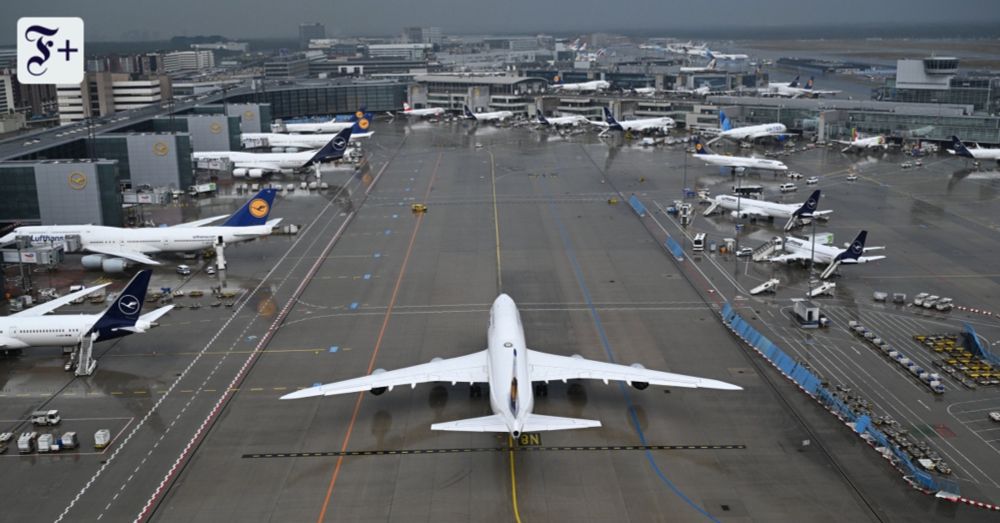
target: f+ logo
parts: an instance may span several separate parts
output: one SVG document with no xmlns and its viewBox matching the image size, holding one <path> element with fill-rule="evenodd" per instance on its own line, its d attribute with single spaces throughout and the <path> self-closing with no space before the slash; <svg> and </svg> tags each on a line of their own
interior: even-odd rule
<svg viewBox="0 0 1000 523">
<path fill-rule="evenodd" d="M 76 84 L 83 81 L 84 73 L 84 42 L 83 21 L 79 18 L 24 17 L 18 20 L 18 80 L 26 84 Z"/>
<path fill-rule="evenodd" d="M 128 316 L 135 314 L 139 310 L 140 302 L 135 296 L 129 295 L 125 295 L 119 300 L 118 307 L 120 312 Z"/>
</svg>

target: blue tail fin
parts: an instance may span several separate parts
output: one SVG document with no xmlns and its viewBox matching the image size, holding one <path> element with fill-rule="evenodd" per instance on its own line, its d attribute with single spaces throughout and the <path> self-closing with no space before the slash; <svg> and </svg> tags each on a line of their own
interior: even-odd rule
<svg viewBox="0 0 1000 523">
<path fill-rule="evenodd" d="M 952 148 L 956 155 L 970 158 L 974 158 L 974 156 L 957 136 L 952 136 Z"/>
<path fill-rule="evenodd" d="M 303 166 L 307 166 L 314 163 L 323 163 L 338 160 L 342 158 L 347 149 L 353 129 L 352 127 L 340 131 L 325 145 L 314 154 Z"/>
<path fill-rule="evenodd" d="M 727 131 L 732 129 L 732 123 L 722 110 L 720 110 L 719 113 L 720 127 L 723 131 Z"/>
<path fill-rule="evenodd" d="M 804 87 L 804 89 L 809 90 L 813 89 L 814 83 L 814 77 L 810 77 L 810 78 L 807 82 Z"/>
<path fill-rule="evenodd" d="M 476 119 L 475 115 L 471 110 L 468 105 L 463 105 L 463 107 L 464 113 L 467 118 Z"/>
<path fill-rule="evenodd" d="M 360 120 L 364 118 L 371 118 L 371 113 L 367 112 L 367 109 L 365 105 L 363 105 L 351 116 L 350 121 L 355 122 Z"/>
<path fill-rule="evenodd" d="M 373 114 L 369 112 L 361 113 L 361 117 L 357 119 L 357 114 L 355 115 L 353 127 L 351 129 L 353 133 L 360 134 L 364 134 L 371 131 L 370 130 Z"/>
<path fill-rule="evenodd" d="M 793 214 L 793 216 L 800 217 L 807 217 L 812 216 L 817 209 L 821 194 L 821 190 L 815 190 L 810 196 Z"/>
<path fill-rule="evenodd" d="M 798 87 L 800 77 L 798 74 L 788 85 L 788 87 Z"/>
<path fill-rule="evenodd" d="M 861 257 L 864 252 L 864 248 L 867 236 L 867 230 L 862 230 L 849 247 L 836 256 L 835 260 L 839 261 L 846 260 L 856 260 Z"/>
<path fill-rule="evenodd" d="M 98 333 L 98 340 L 124 336 L 129 331 L 117 331 L 120 329 L 134 326 L 141 313 L 152 271 L 148 269 L 138 272 L 126 286 L 115 300 L 104 312 L 87 334 Z"/>
<path fill-rule="evenodd" d="M 546 126 L 550 125 L 550 122 L 545 118 L 544 114 L 540 111 L 539 110 L 536 114 L 538 123 L 542 125 L 546 125 Z"/>
<path fill-rule="evenodd" d="M 238 210 L 230 216 L 221 226 L 239 227 L 261 225 L 266 224 L 277 190 L 272 188 L 266 188 L 261 190 Z"/>
</svg>

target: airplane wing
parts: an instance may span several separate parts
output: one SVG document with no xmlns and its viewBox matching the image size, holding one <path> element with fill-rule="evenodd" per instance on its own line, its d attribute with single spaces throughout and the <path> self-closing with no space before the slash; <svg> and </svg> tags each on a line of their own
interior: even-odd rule
<svg viewBox="0 0 1000 523">
<path fill-rule="evenodd" d="M 694 388 L 708 388 L 724 390 L 742 390 L 741 387 L 715 380 L 646 369 L 638 367 L 588 360 L 578 356 L 567 357 L 529 350 L 527 356 L 531 381 L 551 381 L 573 379 L 593 379 L 623 381 L 630 384 L 634 382 L 664 386 Z"/>
<path fill-rule="evenodd" d="M 202 219 L 173 225 L 171 228 L 194 228 L 201 227 L 208 224 L 229 216 L 230 215 L 218 215 L 211 217 Z"/>
<path fill-rule="evenodd" d="M 887 257 L 883 255 L 878 255 L 876 256 L 862 256 L 856 259 L 851 259 L 849 258 L 841 260 L 841 263 L 846 264 L 858 264 L 871 262 L 881 260 Z"/>
<path fill-rule="evenodd" d="M 92 252 L 126 259 L 138 263 L 146 265 L 162 265 L 159 261 L 153 259 L 138 251 L 126 249 L 120 249 L 112 247 L 95 246 L 87 244 L 84 249 Z"/>
<path fill-rule="evenodd" d="M 797 254 L 785 254 L 770 258 L 769 261 L 773 262 L 788 263 L 795 261 L 805 261 L 810 260 L 808 256 Z"/>
<path fill-rule="evenodd" d="M 59 298 L 40 304 L 30 308 L 10 315 L 12 317 L 33 317 L 42 316 L 91 293 L 108 286 L 111 283 L 105 283 L 100 285 L 83 289 Z"/>
<path fill-rule="evenodd" d="M 434 382 L 471 383 L 488 381 L 488 353 L 484 350 L 470 355 L 447 359 L 440 359 L 427 363 L 390 371 L 376 372 L 366 376 L 308 388 L 284 395 L 280 399 L 296 399 L 317 396 L 325 396 L 365 391 L 384 387 L 391 390 L 394 386 L 407 385 L 414 387 L 419 383 Z"/>
</svg>

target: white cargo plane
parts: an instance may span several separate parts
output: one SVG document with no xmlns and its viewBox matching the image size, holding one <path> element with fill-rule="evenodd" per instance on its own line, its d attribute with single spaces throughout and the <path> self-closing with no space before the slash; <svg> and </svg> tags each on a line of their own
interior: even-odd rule
<svg viewBox="0 0 1000 523">
<path fill-rule="evenodd" d="M 667 132 L 675 126 L 675 121 L 669 117 L 658 117 L 621 121 L 617 121 L 607 107 L 603 108 L 605 120 L 602 124 L 596 124 L 607 128 L 607 130 L 628 131 L 648 132 L 652 131 L 657 132 Z"/>
<path fill-rule="evenodd" d="M 993 160 L 1000 164 L 1000 148 L 966 147 L 960 139 L 956 136 L 952 136 L 952 147 L 948 152 L 954 155 L 973 159 L 977 161 L 984 160 Z"/>
<path fill-rule="evenodd" d="M 277 189 L 268 188 L 260 191 L 218 227 L 207 225 L 226 216 L 217 216 L 167 227 L 151 228 L 130 228 L 90 225 L 50 225 L 18 227 L 0 239 L 0 245 L 11 244 L 17 237 L 28 236 L 33 245 L 47 245 L 66 242 L 68 236 L 78 236 L 82 250 L 92 253 L 81 258 L 81 262 L 85 268 L 102 270 L 110 273 L 123 272 L 130 262 L 146 265 L 161 265 L 149 255 L 168 252 L 195 252 L 215 246 L 247 241 L 269 235 L 274 227 L 280 223 L 281 219 L 268 220 Z"/>
<path fill-rule="evenodd" d="M 543 126 L 562 127 L 566 127 L 590 124 L 591 122 L 585 117 L 581 115 L 572 115 L 556 117 L 545 117 L 543 113 L 540 111 L 536 113 L 537 123 Z"/>
<path fill-rule="evenodd" d="M 887 150 L 889 146 L 884 136 L 880 135 L 868 137 L 863 137 L 858 133 L 856 129 L 852 129 L 852 136 L 850 141 L 842 141 L 838 140 L 834 142 L 847 146 L 841 150 L 842 153 L 847 152 L 852 150 L 861 151 L 880 147 Z"/>
<path fill-rule="evenodd" d="M 835 95 L 842 91 L 828 90 L 818 90 L 814 89 L 814 78 L 810 78 L 804 86 L 799 86 L 799 76 L 797 76 L 791 82 L 785 83 L 769 83 L 763 94 L 774 96 L 796 98 L 803 97 L 817 97 L 823 95 Z"/>
<path fill-rule="evenodd" d="M 0 351 L 14 351 L 31 347 L 53 346 L 66 347 L 79 346 L 85 337 L 92 337 L 94 342 L 118 338 L 135 333 L 144 333 L 156 326 L 156 321 L 172 309 L 173 305 L 162 307 L 146 314 L 141 313 L 151 273 L 150 269 L 138 272 L 106 310 L 99 314 L 47 315 L 59 308 L 109 285 L 109 283 L 87 288 L 4 317 L 0 317 Z"/>
<path fill-rule="evenodd" d="M 717 62 L 717 57 L 713 55 L 710 51 L 707 51 L 707 57 L 711 60 L 704 66 L 688 66 L 680 67 L 679 71 L 683 73 L 694 73 L 711 72 L 716 70 Z"/>
<path fill-rule="evenodd" d="M 513 118 L 514 114 L 510 111 L 499 111 L 475 113 L 471 111 L 469 107 L 467 105 L 463 106 L 465 117 L 477 121 L 482 121 L 486 122 L 495 121 L 502 122 L 509 118 Z"/>
<path fill-rule="evenodd" d="M 787 220 L 783 228 L 786 232 L 798 224 L 808 223 L 812 219 L 829 215 L 832 211 L 817 211 L 821 190 L 815 190 L 806 201 L 801 204 L 785 204 L 729 195 L 719 195 L 710 199 L 711 205 L 704 211 L 703 215 L 708 216 L 720 208 L 729 211 L 732 218 L 776 220 L 783 219 Z"/>
<path fill-rule="evenodd" d="M 774 171 L 787 171 L 788 167 L 782 162 L 774 160 L 752 157 L 748 157 L 721 155 L 712 153 L 704 143 L 696 136 L 694 139 L 695 153 L 692 157 L 712 165 L 730 168 L 733 174 L 740 173 L 750 169 Z"/>
<path fill-rule="evenodd" d="M 552 84 L 550 87 L 555 90 L 567 92 L 594 92 L 606 90 L 610 88 L 610 82 L 603 80 L 595 80 L 591 81 L 574 83 L 560 83 Z"/>
<path fill-rule="evenodd" d="M 404 107 L 403 114 L 407 116 L 424 117 L 432 117 L 444 115 L 445 111 L 442 107 L 435 107 L 416 109 L 412 108 L 408 102 L 404 102 L 403 107 Z"/>
<path fill-rule="evenodd" d="M 192 157 L 195 161 L 222 160 L 227 160 L 233 164 L 233 177 L 249 176 L 251 178 L 259 178 L 265 175 L 284 172 L 289 173 L 308 168 L 316 164 L 327 163 L 339 160 L 343 157 L 353 133 L 351 127 L 342 130 L 328 140 L 324 146 L 317 150 L 299 152 L 271 153 L 260 153 L 241 151 L 205 151 L 192 153 Z"/>
<path fill-rule="evenodd" d="M 432 362 L 390 371 L 378 369 L 368 376 L 312 387 L 285 395 L 280 399 L 294 399 L 369 391 L 377 395 L 398 386 L 415 386 L 419 383 L 433 382 L 468 383 L 476 387 L 481 383 L 489 384 L 490 403 L 493 415 L 431 425 L 431 430 L 474 432 L 505 432 L 516 438 L 523 432 L 547 431 L 599 427 L 600 421 L 533 414 L 534 382 L 566 381 L 572 379 L 590 379 L 623 381 L 639 390 L 647 388 L 650 384 L 671 387 L 741 390 L 738 386 L 720 381 L 646 369 L 639 364 L 624 365 L 588 360 L 577 355 L 568 357 L 539 352 L 526 347 L 522 322 L 514 301 L 507 294 L 500 294 L 491 307 L 486 349 L 469 355 L 446 359 L 435 358 Z"/>
<path fill-rule="evenodd" d="M 812 258 L 816 264 L 829 265 L 819 277 L 826 280 L 842 264 L 860 264 L 885 259 L 887 256 L 863 256 L 868 251 L 885 249 L 882 247 L 864 247 L 868 231 L 862 230 L 853 242 L 846 249 L 841 249 L 835 246 L 818 243 L 814 243 L 811 238 L 797 238 L 789 236 L 784 239 L 783 248 L 787 254 L 784 254 L 770 258 L 770 262 L 779 262 L 788 264 L 795 261 L 807 262 Z"/>
<path fill-rule="evenodd" d="M 724 138 L 736 141 L 751 141 L 766 137 L 781 137 L 787 135 L 787 129 L 785 125 L 780 123 L 771 123 L 740 127 L 733 127 L 732 123 L 721 109 L 719 115 L 721 130 L 716 139 L 720 138 Z"/>
<path fill-rule="evenodd" d="M 368 131 L 373 117 L 372 113 L 366 112 L 363 106 L 347 121 L 337 121 L 336 118 L 323 122 L 281 123 L 272 125 L 272 132 L 287 133 L 337 133 L 346 129 L 352 129 L 356 132 L 362 133 Z"/>
<path fill-rule="evenodd" d="M 643 87 L 633 88 L 632 90 L 634 94 L 642 96 L 653 96 L 657 93 L 657 89 L 652 86 Z"/>
</svg>

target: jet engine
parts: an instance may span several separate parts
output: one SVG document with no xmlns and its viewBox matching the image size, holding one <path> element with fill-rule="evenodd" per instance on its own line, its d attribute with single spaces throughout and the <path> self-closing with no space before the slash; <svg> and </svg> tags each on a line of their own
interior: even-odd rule
<svg viewBox="0 0 1000 523">
<path fill-rule="evenodd" d="M 382 394 L 387 391 L 387 387 L 376 387 L 369 390 L 372 394 L 377 396 Z M 386 372 L 385 369 L 379 368 L 373 371 L 371 375 L 374 375 Z"/>
<path fill-rule="evenodd" d="M 636 382 L 634 381 L 630 383 L 632 387 L 638 390 L 644 390 L 649 387 L 649 382 Z M 634 363 L 630 366 L 633 368 L 640 369 L 645 369 L 644 366 L 638 363 Z"/>
<path fill-rule="evenodd" d="M 243 177 L 247 176 L 248 173 L 248 169 L 244 168 L 237 168 L 232 171 L 234 177 Z"/>
<path fill-rule="evenodd" d="M 260 178 L 264 175 L 264 170 L 262 169 L 248 169 L 248 174 L 250 178 Z"/>
<path fill-rule="evenodd" d="M 750 217 L 749 213 L 736 211 L 735 210 L 730 212 L 730 214 L 732 218 L 739 218 L 746 219 Z"/>
<path fill-rule="evenodd" d="M 128 266 L 126 260 L 119 258 L 112 258 L 97 254 L 92 255 L 86 255 L 81 258 L 81 263 L 84 268 L 91 270 L 101 270 L 106 273 L 123 273 Z"/>
</svg>

